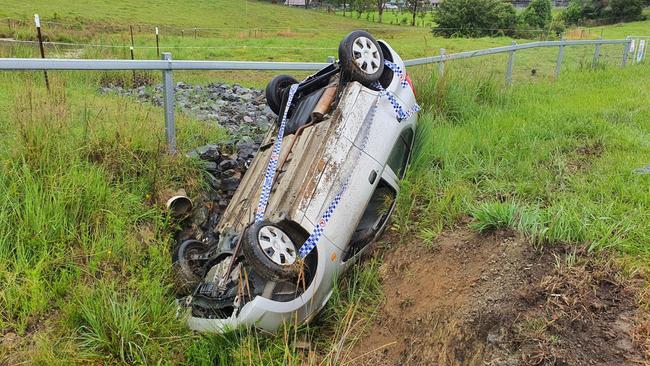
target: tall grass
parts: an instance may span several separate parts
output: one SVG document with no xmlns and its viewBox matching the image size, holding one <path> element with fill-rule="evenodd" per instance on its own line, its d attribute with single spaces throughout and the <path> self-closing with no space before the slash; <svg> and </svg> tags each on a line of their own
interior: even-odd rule
<svg viewBox="0 0 650 366">
<path fill-rule="evenodd" d="M 36 332 L 56 334 L 67 328 L 68 337 L 78 332 L 80 348 L 94 351 L 127 362 L 164 358 L 179 351 L 170 349 L 168 337 L 177 337 L 179 325 L 173 316 L 169 278 L 169 243 L 170 227 L 164 214 L 154 202 L 161 189 L 182 187 L 197 193 L 200 172 L 190 160 L 165 154 L 161 112 L 153 108 L 122 99 L 89 95 L 87 87 L 66 87 L 61 79 L 51 77 L 52 91 L 48 94 L 42 86 L 34 86 L 32 76 L 4 75 L 1 81 L 4 92 L 1 105 L 0 132 L 3 138 L 0 157 L 3 172 L 0 176 L 0 332 L 15 332 L 21 337 Z M 221 140 L 225 135 L 221 129 L 182 118 L 178 123 L 182 148 L 202 142 Z M 43 347 L 52 351 L 54 359 L 67 356 L 58 354 L 51 338 Z M 26 355 L 19 352 L 4 355 L 0 351 L 0 359 L 10 357 L 15 361 Z M 139 233 L 142 229 L 151 231 L 154 239 L 145 241 Z"/>
<path fill-rule="evenodd" d="M 0 266 L 0 334 L 16 333 L 19 341 L 0 345 L 0 363 L 77 364 L 101 363 L 222 365 L 243 364 L 336 364 L 349 358 L 348 349 L 381 300 L 377 262 L 358 268 L 340 282 L 319 321 L 307 327 L 286 326 L 277 336 L 266 336 L 254 330 L 240 329 L 224 335 L 196 335 L 187 330 L 173 312 L 169 260 L 170 223 L 156 202 L 162 189 L 184 187 L 192 194 L 201 189 L 200 171 L 191 160 L 165 155 L 162 110 L 123 98 L 96 95 L 94 89 L 106 74 L 51 72 L 52 93 L 44 91 L 41 73 L 0 75 Z M 430 241 L 442 230 L 470 217 L 479 231 L 511 227 L 541 243 L 568 242 L 589 245 L 592 249 L 613 247 L 647 262 L 649 235 L 650 178 L 631 171 L 650 162 L 648 111 L 647 65 L 621 71 L 605 68 L 573 74 L 566 71 L 557 83 L 547 83 L 555 57 L 555 49 L 537 53 L 517 53 L 515 88 L 507 90 L 502 85 L 505 56 L 447 64 L 446 78 L 431 77 L 434 67 L 421 67 L 408 70 L 415 76 L 422 106 L 416 149 L 392 225 L 403 235 L 413 234 Z M 361 22 L 318 15 L 320 22 L 337 19 L 337 32 L 264 34 L 260 37 L 216 34 L 194 40 L 164 34 L 162 45 L 205 47 L 213 45 L 283 46 L 289 49 L 189 49 L 174 51 L 174 58 L 301 60 L 319 61 L 334 53 L 345 27 L 356 28 Z M 442 45 L 450 52 L 508 44 L 510 39 L 438 39 L 423 30 L 380 33 L 405 57 L 431 55 Z M 79 3 L 65 22 L 79 15 L 80 26 L 47 35 L 65 41 L 99 41 L 113 45 L 129 43 L 123 30 L 97 36 L 95 18 L 115 9 Z M 178 139 L 181 151 L 226 138 L 223 130 L 178 115 Z M 132 21 L 179 20 L 173 2 L 165 2 L 154 11 L 130 12 L 122 8 L 114 19 L 121 27 Z M 176 80 L 203 81 L 218 79 L 263 85 L 271 76 L 261 73 L 175 73 Z M 32 46 L 0 46 L 2 57 L 35 57 L 37 51 Z M 83 48 L 80 57 L 128 58 L 124 50 Z M 567 49 L 567 66 L 591 59 L 592 48 Z M 1 15 L 19 16 L 33 5 L 14 2 Z M 7 35 L 25 39 L 34 38 L 27 25 Z M 136 34 L 137 45 L 153 45 L 151 35 Z M 179 24 L 195 24 L 196 13 L 182 15 Z M 155 58 L 155 50 L 142 48 L 137 58 Z M 60 1 L 43 7 L 45 17 L 52 16 Z M 312 353 L 296 346 L 306 339 L 312 345 Z M 530 76 L 530 69 L 545 65 L 537 79 Z M 297 17 L 301 25 L 310 24 L 310 17 Z M 612 60 L 617 61 L 621 51 L 612 48 Z M 200 23 L 213 25 L 213 19 L 203 16 Z M 252 16 L 264 18 L 259 7 Z"/>
<path fill-rule="evenodd" d="M 646 165 L 650 159 L 650 147 L 648 143 L 650 107 L 644 100 L 650 95 L 646 86 L 648 66 L 638 66 L 624 70 L 604 69 L 572 73 L 553 83 L 517 86 L 506 90 L 491 75 L 460 75 L 451 68 L 443 80 L 419 79 L 419 98 L 424 107 L 420 120 L 416 150 L 394 225 L 404 234 L 415 232 L 421 236 L 429 236 L 467 216 L 474 217 L 473 226 L 480 231 L 508 227 L 518 230 L 540 242 L 584 244 L 593 249 L 611 247 L 635 256 L 641 262 L 648 263 L 650 235 L 648 176 L 633 173 L 634 169 Z"/>
</svg>

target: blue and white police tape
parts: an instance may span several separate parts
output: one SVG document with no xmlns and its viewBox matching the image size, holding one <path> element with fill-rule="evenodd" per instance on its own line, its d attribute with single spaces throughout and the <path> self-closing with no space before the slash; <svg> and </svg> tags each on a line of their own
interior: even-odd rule
<svg viewBox="0 0 650 366">
<path fill-rule="evenodd" d="M 395 113 L 397 118 L 400 122 L 409 118 L 415 113 L 419 112 L 420 108 L 418 104 L 416 103 L 410 108 L 406 110 L 399 102 L 396 97 L 393 93 L 383 88 L 383 87 L 379 82 L 375 82 L 374 87 L 380 91 L 380 96 L 386 96 L 390 103 Z"/>
<path fill-rule="evenodd" d="M 314 230 L 302 246 L 299 248 L 298 253 L 300 257 L 304 259 L 316 246 L 318 242 L 324 231 L 326 224 L 328 223 L 341 200 L 342 195 L 346 192 L 349 182 L 349 176 L 341 188 L 341 189 L 330 203 L 321 217 Z"/>
<path fill-rule="evenodd" d="M 271 190 L 276 172 L 279 157 L 287 119 L 288 112 L 299 84 L 293 84 L 290 88 L 286 106 L 284 110 L 277 137 L 268 163 L 262 190 L 255 216 L 255 221 L 259 222 L 263 220 L 266 209 L 270 196 Z"/>
<path fill-rule="evenodd" d="M 402 88 L 406 88 L 408 86 L 408 82 L 406 76 L 406 72 L 398 65 L 390 61 L 386 60 L 384 62 L 385 66 L 389 67 L 392 71 L 398 75 Z"/>
<path fill-rule="evenodd" d="M 351 174 L 347 177 L 341 189 L 330 203 L 312 233 L 298 251 L 299 256 L 304 259 L 316 246 L 335 210 L 348 187 Z M 373 104 L 366 117 L 363 124 L 371 124 L 374 120 L 374 118 L 379 101 L 382 96 L 386 96 L 394 110 L 397 118 L 400 122 L 409 118 L 421 109 L 416 102 L 408 111 L 403 108 L 393 93 L 384 89 L 380 82 L 375 82 L 374 86 L 381 92 Z M 406 80 L 406 73 L 397 65 L 385 59 L 385 65 L 400 77 L 400 85 L 404 88 L 408 87 L 408 83 Z M 362 140 L 361 149 L 364 149 L 368 141 L 368 134 Z"/>
</svg>

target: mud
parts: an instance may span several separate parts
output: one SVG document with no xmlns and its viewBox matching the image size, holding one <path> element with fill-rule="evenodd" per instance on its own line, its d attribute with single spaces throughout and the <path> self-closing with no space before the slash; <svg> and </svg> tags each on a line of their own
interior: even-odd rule
<svg viewBox="0 0 650 366">
<path fill-rule="evenodd" d="M 485 236 L 463 229 L 443 234 L 432 247 L 426 247 L 416 242 L 400 244 L 386 252 L 381 271 L 385 300 L 373 322 L 347 354 L 350 364 L 371 365 L 607 365 L 630 365 L 647 364 L 649 359 L 643 345 L 647 343 L 647 325 L 634 297 L 642 286 L 641 280 L 622 276 L 616 265 L 603 254 L 593 255 L 561 247 L 537 249 L 512 232 L 500 232 Z"/>
</svg>

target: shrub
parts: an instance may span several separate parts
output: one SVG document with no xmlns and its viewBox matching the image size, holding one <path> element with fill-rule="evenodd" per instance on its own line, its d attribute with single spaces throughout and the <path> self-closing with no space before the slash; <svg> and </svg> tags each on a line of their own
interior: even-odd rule
<svg viewBox="0 0 650 366">
<path fill-rule="evenodd" d="M 539 29 L 545 29 L 551 23 L 552 19 L 551 11 L 552 9 L 551 0 L 534 0 L 523 10 L 521 17 L 522 22 L 528 26 L 532 28 Z"/>
<path fill-rule="evenodd" d="M 625 21 L 633 21 L 645 19 L 642 13 L 645 5 L 644 0 L 572 0 L 569 6 L 563 12 L 561 16 L 564 21 L 568 24 L 578 24 L 590 20 L 603 24 Z"/>
<path fill-rule="evenodd" d="M 441 34 L 447 36 L 456 35 L 473 37 L 503 35 L 512 35 L 516 24 L 516 12 L 513 5 L 499 0 L 446 0 L 440 4 L 434 14 L 435 21 L 438 25 L 433 30 L 434 33 Z"/>
<path fill-rule="evenodd" d="M 584 19 L 582 13 L 582 9 L 581 4 L 577 1 L 571 1 L 566 9 L 560 14 L 560 18 L 567 24 L 576 24 L 580 23 Z"/>
<path fill-rule="evenodd" d="M 609 5 L 611 9 L 611 16 L 612 18 L 625 21 L 642 20 L 644 17 L 642 13 L 645 5 L 643 0 L 610 0 Z"/>
</svg>

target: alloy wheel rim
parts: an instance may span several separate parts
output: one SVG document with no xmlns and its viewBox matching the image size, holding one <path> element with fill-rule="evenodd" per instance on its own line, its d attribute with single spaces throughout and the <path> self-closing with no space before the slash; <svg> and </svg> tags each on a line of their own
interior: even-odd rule
<svg viewBox="0 0 650 366">
<path fill-rule="evenodd" d="M 266 255 L 270 259 L 275 263 L 282 266 L 289 266 L 296 262 L 296 252 L 294 243 L 284 231 L 277 227 L 269 225 L 261 227 L 258 233 L 258 241 L 261 248 Z"/>
<path fill-rule="evenodd" d="M 379 69 L 381 65 L 381 59 L 379 51 L 376 45 L 368 37 L 357 37 L 352 44 L 352 52 L 354 61 L 361 71 L 370 75 L 376 73 Z"/>
</svg>

